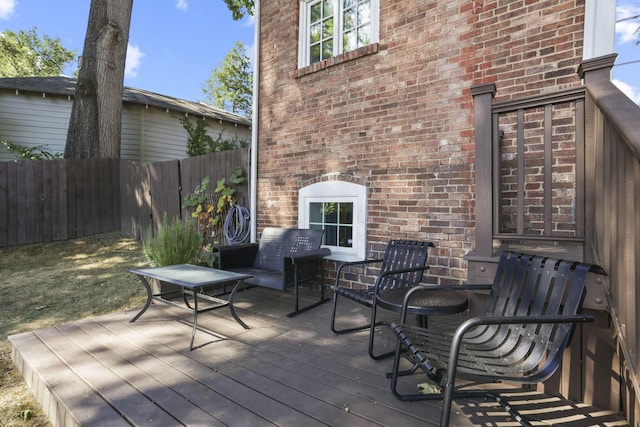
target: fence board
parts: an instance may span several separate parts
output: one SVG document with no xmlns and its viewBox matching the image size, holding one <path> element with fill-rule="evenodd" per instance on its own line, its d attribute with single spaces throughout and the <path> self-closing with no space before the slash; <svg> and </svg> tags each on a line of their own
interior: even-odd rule
<svg viewBox="0 0 640 427">
<path fill-rule="evenodd" d="M 91 235 L 93 232 L 92 227 L 87 223 L 94 221 L 95 217 L 91 216 L 91 204 L 89 199 L 91 196 L 90 189 L 92 168 L 87 167 L 87 162 L 78 159 L 77 164 L 76 176 L 73 183 L 75 188 L 74 192 L 75 196 L 76 216 L 74 221 L 75 225 L 76 233 L 74 237 L 78 238 L 87 235 Z"/>
<path fill-rule="evenodd" d="M 33 161 L 19 161 L 17 165 L 18 207 L 17 215 L 18 219 L 18 239 L 26 243 L 33 243 L 37 241 L 34 232 L 34 228 L 35 224 L 38 220 L 37 213 L 40 207 L 37 191 L 37 187 L 36 183 L 41 180 L 40 170 Z"/>
<path fill-rule="evenodd" d="M 45 221 L 44 212 L 43 187 L 43 173 L 44 171 L 42 162 L 33 162 L 33 173 L 36 178 L 32 182 L 27 195 L 27 199 L 29 203 L 29 207 L 31 222 L 27 224 L 27 230 L 29 237 L 31 243 L 43 241 L 43 222 Z"/>
<path fill-rule="evenodd" d="M 25 176 L 24 172 L 25 166 L 23 161 L 19 161 L 16 163 L 15 176 L 15 183 L 14 183 L 16 190 L 16 207 L 17 209 L 14 216 L 16 220 L 17 240 L 26 243 L 30 243 L 28 239 L 26 238 L 25 219 L 24 213 L 26 208 L 26 199 L 25 201 L 26 187 Z"/>
<path fill-rule="evenodd" d="M 52 165 L 50 161 L 42 161 L 42 215 L 43 219 L 42 224 L 42 232 L 41 241 L 46 242 L 52 241 L 52 225 L 53 209 L 54 207 L 51 202 Z"/>
<path fill-rule="evenodd" d="M 160 162 L 149 165 L 150 175 L 150 182 L 151 204 L 152 209 L 151 213 L 154 229 L 156 231 L 161 224 L 165 213 L 170 222 L 174 217 L 180 217 L 180 205 L 181 201 L 179 195 L 180 180 L 179 168 L 180 166 L 178 161 L 169 161 L 165 162 Z"/>
<path fill-rule="evenodd" d="M 68 238 L 68 223 L 67 196 L 68 192 L 67 177 L 67 170 L 64 164 L 58 162 L 56 165 L 58 169 L 58 179 L 60 187 L 57 195 L 60 214 L 59 222 L 55 226 L 55 228 L 60 227 L 56 236 L 56 240 L 63 240 Z"/>
<path fill-rule="evenodd" d="M 89 191 L 85 200 L 89 203 L 86 207 L 90 220 L 85 222 L 87 229 L 87 234 L 90 235 L 99 234 L 101 230 L 101 226 L 102 218 L 104 213 L 99 209 L 100 203 L 100 193 L 102 190 L 100 186 L 102 178 L 102 167 L 105 162 L 94 162 L 98 159 L 91 159 L 84 164 L 89 170 L 87 171 L 90 178 L 89 186 L 85 185 L 85 191 Z"/>
<path fill-rule="evenodd" d="M 119 181 L 115 179 L 115 173 L 118 167 L 118 159 L 108 159 L 104 162 L 99 162 L 94 169 L 98 172 L 95 180 L 96 185 L 92 190 L 94 193 L 94 207 L 97 207 L 98 223 L 98 233 L 102 233 L 118 229 L 119 219 L 120 214 L 119 207 Z"/>
<path fill-rule="evenodd" d="M 77 179 L 76 176 L 79 171 L 80 161 L 74 159 L 72 160 L 67 160 L 65 165 L 67 169 L 67 201 L 66 199 L 67 209 L 70 214 L 67 218 L 67 238 L 74 238 L 78 237 L 78 226 L 76 222 L 78 216 L 79 208 L 77 205 L 77 197 L 76 193 L 77 189 L 76 183 Z"/>
<path fill-rule="evenodd" d="M 8 245 L 8 218 L 9 212 L 8 181 L 8 163 L 2 163 L 0 166 L 0 247 Z"/>
<path fill-rule="evenodd" d="M 18 201 L 17 182 L 17 162 L 8 162 L 8 183 L 9 195 L 7 204 L 8 206 L 8 213 L 6 218 L 7 224 L 7 241 L 8 245 L 16 245 L 19 243 L 18 238 Z"/>
<path fill-rule="evenodd" d="M 121 206 L 121 222 L 120 229 L 124 232 L 140 240 L 146 240 L 149 227 L 151 224 L 151 211 L 150 188 L 149 168 L 139 162 L 127 161 L 122 160 L 119 167 L 120 172 Z"/>
<path fill-rule="evenodd" d="M 135 162 L 128 162 L 121 160 L 119 164 L 119 174 L 120 178 L 119 183 L 121 189 L 120 196 L 121 210 L 120 225 L 120 229 L 138 238 L 140 237 L 137 227 L 139 223 L 134 213 L 140 209 L 135 209 L 136 204 L 136 195 L 132 185 L 131 184 L 134 178 L 134 173 L 140 171 L 136 166 L 139 164 Z"/>
<path fill-rule="evenodd" d="M 120 229 L 120 224 L 121 208 L 122 210 L 120 191 L 121 193 L 119 170 L 120 172 L 120 159 L 112 159 L 112 165 L 110 169 L 110 182 L 114 192 L 111 201 L 113 208 L 108 228 L 115 230 Z M 109 199 L 105 199 L 105 203 L 109 203 Z"/>
<path fill-rule="evenodd" d="M 28 239 L 26 238 L 25 219 L 24 213 L 26 208 L 26 199 L 25 201 L 26 187 L 25 176 L 24 172 L 25 166 L 23 161 L 19 161 L 16 163 L 15 176 L 16 199 L 17 209 L 14 216 L 16 218 L 17 226 L 17 240 L 26 243 L 30 243 Z"/>
<path fill-rule="evenodd" d="M 67 237 L 67 206 L 66 202 L 67 196 L 67 171 L 64 163 L 56 160 L 49 160 L 44 162 L 49 168 L 50 171 L 49 180 L 45 186 L 46 191 L 44 199 L 49 206 L 50 212 L 49 220 L 47 221 L 47 225 L 50 231 L 48 235 L 51 241 L 65 240 Z"/>
<path fill-rule="evenodd" d="M 211 181 L 208 191 L 214 192 L 216 180 L 229 177 L 236 166 L 241 166 L 247 176 L 247 150 L 236 150 L 177 161 L 163 162 L 149 165 L 116 159 L 27 160 L 0 162 L 0 247 L 77 238 L 90 235 L 120 230 L 139 239 L 146 240 L 150 224 L 160 225 L 164 211 L 171 217 L 191 214 L 182 211 L 182 198 L 196 187 L 206 175 Z M 238 200 L 242 203 L 248 196 L 248 182 L 236 187 Z"/>
</svg>

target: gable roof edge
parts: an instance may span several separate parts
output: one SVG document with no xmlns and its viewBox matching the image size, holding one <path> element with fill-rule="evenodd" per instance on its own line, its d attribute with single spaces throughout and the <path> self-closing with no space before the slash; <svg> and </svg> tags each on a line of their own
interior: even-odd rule
<svg viewBox="0 0 640 427">
<path fill-rule="evenodd" d="M 123 91 L 123 103 L 128 103 L 152 106 L 173 111 L 225 121 L 244 126 L 251 127 L 251 120 L 237 114 L 202 103 L 189 101 L 140 89 L 124 86 Z M 22 77 L 0 78 L 0 89 L 56 95 L 69 96 L 74 97 L 77 79 L 61 76 L 53 77 Z"/>
</svg>

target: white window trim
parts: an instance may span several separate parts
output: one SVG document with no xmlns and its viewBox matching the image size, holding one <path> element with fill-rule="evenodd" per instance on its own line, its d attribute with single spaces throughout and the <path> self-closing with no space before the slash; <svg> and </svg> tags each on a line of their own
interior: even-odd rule
<svg viewBox="0 0 640 427">
<path fill-rule="evenodd" d="M 322 0 L 300 0 L 300 8 L 298 54 L 298 68 L 303 68 L 310 65 L 309 53 L 308 49 L 309 43 L 309 8 L 311 4 Z M 344 53 L 342 43 L 342 15 L 341 0 L 334 0 L 334 10 L 338 11 L 335 16 L 336 21 L 334 27 L 341 29 L 333 35 L 334 41 L 334 56 Z M 380 18 L 379 5 L 379 0 L 371 0 L 371 37 L 370 44 L 379 43 L 379 22 Z"/>
<path fill-rule="evenodd" d="M 312 202 L 346 202 L 353 203 L 354 211 L 353 236 L 353 246 L 349 248 L 332 246 L 324 246 L 332 250 L 332 254 L 328 259 L 343 261 L 356 261 L 365 259 L 366 249 L 366 223 L 367 201 L 367 190 L 365 186 L 342 181 L 323 181 L 300 189 L 298 204 L 298 227 L 303 228 L 309 228 L 309 207 Z"/>
</svg>

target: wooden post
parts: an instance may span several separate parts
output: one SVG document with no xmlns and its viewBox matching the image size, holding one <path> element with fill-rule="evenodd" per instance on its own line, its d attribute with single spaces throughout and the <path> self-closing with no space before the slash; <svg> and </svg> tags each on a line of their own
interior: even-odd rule
<svg viewBox="0 0 640 427">
<path fill-rule="evenodd" d="M 492 241 L 494 212 L 493 197 L 494 186 L 493 177 L 494 136 L 493 127 L 492 102 L 497 88 L 494 83 L 472 86 L 471 93 L 474 98 L 475 155 L 475 227 L 476 231 L 475 242 L 475 250 L 469 253 L 465 258 L 469 261 L 468 278 L 469 283 L 481 283 L 492 278 L 497 260 L 493 260 L 493 245 Z"/>
<path fill-rule="evenodd" d="M 596 217 L 603 214 L 604 207 L 596 202 L 596 194 L 603 194 L 602 181 L 596 179 L 596 170 L 603 170 L 602 161 L 603 157 L 602 153 L 603 147 L 599 137 L 603 133 L 602 122 L 596 113 L 597 108 L 592 98 L 586 94 L 585 99 L 584 112 L 585 131 L 584 129 L 585 145 L 584 151 L 585 159 L 585 188 L 593 191 L 585 191 L 585 221 L 584 228 L 586 232 L 583 259 L 587 262 L 603 263 L 602 259 L 596 259 L 592 245 L 596 242 L 602 242 L 604 238 L 601 231 L 596 226 Z M 617 54 L 612 54 L 583 61 L 578 69 L 578 73 L 585 85 L 589 83 L 603 79 L 609 81 L 611 73 Z"/>
</svg>

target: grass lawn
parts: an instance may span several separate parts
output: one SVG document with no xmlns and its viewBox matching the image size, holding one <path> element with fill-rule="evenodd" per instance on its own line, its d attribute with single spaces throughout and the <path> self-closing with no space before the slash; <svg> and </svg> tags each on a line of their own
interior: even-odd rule
<svg viewBox="0 0 640 427">
<path fill-rule="evenodd" d="M 110 233 L 62 242 L 26 245 L 18 247 L 0 248 L 0 322 L 0 426 L 51 426 L 23 379 L 21 375 L 14 367 L 10 356 L 12 348 L 6 338 L 10 335 L 68 322 L 87 317 L 142 306 L 146 298 L 143 286 L 134 275 L 128 272 L 128 268 L 148 266 L 143 255 L 141 243 L 120 233 Z"/>
</svg>

